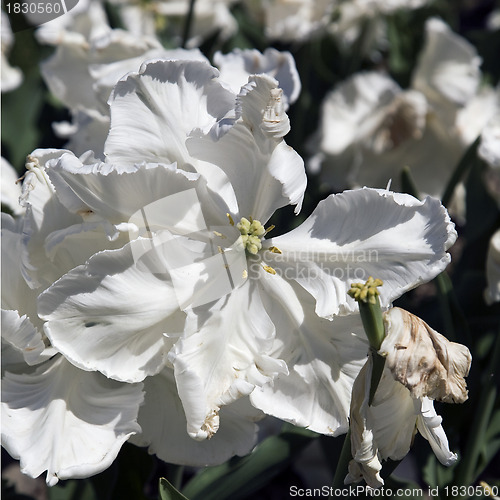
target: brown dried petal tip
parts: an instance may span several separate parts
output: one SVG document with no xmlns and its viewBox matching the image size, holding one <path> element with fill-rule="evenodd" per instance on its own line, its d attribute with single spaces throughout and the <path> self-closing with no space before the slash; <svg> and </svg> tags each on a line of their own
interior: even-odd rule
<svg viewBox="0 0 500 500">
<path fill-rule="evenodd" d="M 462 403 L 467 399 L 468 395 L 464 378 L 468 375 L 471 362 L 471 354 L 466 346 L 448 341 L 445 337 L 434 330 L 418 317 L 400 308 L 394 308 L 384 314 L 384 320 L 386 335 L 378 354 L 386 357 L 386 365 L 391 371 L 395 379 L 409 389 L 411 394 L 415 398 L 428 397 L 435 400 L 451 403 Z"/>
</svg>

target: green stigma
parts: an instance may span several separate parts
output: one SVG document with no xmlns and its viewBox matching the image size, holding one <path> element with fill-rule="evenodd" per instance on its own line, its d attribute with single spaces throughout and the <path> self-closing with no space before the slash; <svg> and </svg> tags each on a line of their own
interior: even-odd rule
<svg viewBox="0 0 500 500">
<path fill-rule="evenodd" d="M 240 231 L 243 244 L 246 250 L 253 255 L 257 254 L 262 247 L 262 238 L 267 232 L 259 220 L 248 220 L 244 216 L 236 226 Z"/>
<path fill-rule="evenodd" d="M 371 275 L 365 283 L 353 283 L 348 293 L 348 294 L 358 302 L 363 302 L 372 304 L 376 304 L 377 298 L 379 294 L 378 287 L 382 286 L 383 282 L 379 279 L 374 279 Z"/>
</svg>

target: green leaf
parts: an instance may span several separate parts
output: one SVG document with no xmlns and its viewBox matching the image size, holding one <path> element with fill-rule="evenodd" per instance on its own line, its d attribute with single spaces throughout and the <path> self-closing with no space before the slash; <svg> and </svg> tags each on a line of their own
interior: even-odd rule
<svg viewBox="0 0 500 500">
<path fill-rule="evenodd" d="M 440 464 L 434 454 L 430 452 L 426 465 L 423 467 L 422 472 L 423 479 L 428 486 L 432 488 L 440 487 L 441 488 L 452 483 L 456 467 L 457 466 L 446 467 Z"/>
<path fill-rule="evenodd" d="M 474 243 L 477 239 L 486 234 L 491 234 L 497 223 L 498 213 L 498 208 L 496 203 L 486 190 L 484 179 L 486 167 L 478 158 L 472 166 L 466 184 L 466 203 L 467 211 L 466 218 L 467 222 L 465 235 L 469 244 Z"/>
<path fill-rule="evenodd" d="M 236 500 L 243 498 L 260 489 L 270 482 L 274 477 L 286 468 L 303 449 L 311 443 L 318 435 L 310 431 L 285 424 L 282 431 L 279 435 L 267 438 L 254 449 L 252 453 L 242 458 L 236 457 L 219 466 L 207 468 L 191 480 L 182 491 L 190 500 L 220 500 L 227 499 Z"/>
<path fill-rule="evenodd" d="M 181 493 L 165 478 L 160 478 L 159 491 L 159 500 L 189 500 Z"/>
<path fill-rule="evenodd" d="M 37 123 L 38 118 L 42 107 L 44 95 L 40 78 L 36 75 L 25 75 L 25 79 L 22 85 L 17 89 L 9 93 L 8 96 L 2 97 L 2 115 L 1 119 L 2 133 L 2 145 L 5 146 L 9 153 L 8 157 L 14 167 L 20 174 L 23 170 L 26 156 L 39 146 L 41 135 Z"/>
</svg>

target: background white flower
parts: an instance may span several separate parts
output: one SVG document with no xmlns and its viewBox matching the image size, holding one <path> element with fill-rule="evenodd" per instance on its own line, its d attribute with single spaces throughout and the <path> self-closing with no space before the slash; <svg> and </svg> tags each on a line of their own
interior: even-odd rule
<svg viewBox="0 0 500 500">
<path fill-rule="evenodd" d="M 13 34 L 11 28 L 9 18 L 2 8 L 1 13 L 1 83 L 0 81 L 1 92 L 7 92 L 15 89 L 22 83 L 23 77 L 21 70 L 10 65 L 8 61 L 8 55 L 14 40 Z"/>
<path fill-rule="evenodd" d="M 434 18 L 427 21 L 425 42 L 413 74 L 411 87 L 404 91 L 388 75 L 378 72 L 359 73 L 343 82 L 327 96 L 323 104 L 321 125 L 316 142 L 311 143 L 315 154 L 310 164 L 312 172 L 321 170 L 321 179 L 338 190 L 348 187 L 366 185 L 384 188 L 391 179 L 395 190 L 400 188 L 400 173 L 403 167 L 409 167 L 418 189 L 437 198 L 442 195 L 453 170 L 467 147 L 477 137 L 498 104 L 498 95 L 491 89 L 484 89 L 478 94 L 480 75 L 479 66 L 481 61 L 472 45 L 454 33 L 440 20 Z M 319 153 L 314 149 L 319 145 Z"/>
</svg>

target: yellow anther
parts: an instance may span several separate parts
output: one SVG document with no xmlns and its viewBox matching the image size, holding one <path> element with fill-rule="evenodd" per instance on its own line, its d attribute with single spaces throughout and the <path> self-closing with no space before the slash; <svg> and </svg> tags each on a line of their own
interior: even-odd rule
<svg viewBox="0 0 500 500">
<path fill-rule="evenodd" d="M 269 226 L 269 227 L 265 229 L 265 234 L 269 233 L 271 231 L 275 228 L 275 225 L 273 225 Z"/>
<path fill-rule="evenodd" d="M 276 254 L 282 254 L 281 250 L 275 246 L 271 246 L 273 247 L 268 248 L 269 251 Z"/>
<path fill-rule="evenodd" d="M 226 237 L 221 233 L 217 231 L 213 231 L 214 234 L 218 237 L 225 239 Z"/>
<path fill-rule="evenodd" d="M 381 279 L 374 279 L 371 275 L 365 283 L 353 283 L 350 290 L 348 291 L 348 295 L 355 299 L 355 300 L 359 302 L 361 301 L 367 303 L 376 304 L 376 301 L 379 294 L 378 287 L 384 285 Z"/>
<path fill-rule="evenodd" d="M 242 274 L 242 278 L 245 279 L 248 277 L 248 273 L 246 269 L 244 270 L 243 270 Z"/>
<path fill-rule="evenodd" d="M 257 220 L 253 220 L 250 226 L 250 230 L 251 234 L 256 236 L 260 236 L 264 235 L 266 231 L 265 230 L 264 226 Z"/>
<path fill-rule="evenodd" d="M 242 235 L 246 235 L 246 234 L 250 233 L 251 223 L 249 220 L 244 217 L 243 217 L 237 225 L 237 227 Z"/>
<path fill-rule="evenodd" d="M 234 223 L 234 221 L 231 215 L 229 214 L 231 213 L 226 213 L 226 215 L 229 220 L 230 225 L 232 226 L 236 225 Z"/>
<path fill-rule="evenodd" d="M 275 275 L 276 275 L 276 273 L 275 269 L 270 266 L 266 265 L 262 265 L 263 269 L 270 274 Z"/>
<path fill-rule="evenodd" d="M 256 255 L 261 248 L 262 248 L 262 244 L 260 238 L 257 236 L 252 235 L 248 235 L 247 237 L 246 248 L 250 253 Z"/>
<path fill-rule="evenodd" d="M 241 241 L 245 249 L 251 254 L 256 255 L 262 248 L 262 237 L 266 234 L 266 230 L 261 222 L 250 217 L 249 219 L 242 217 L 240 221 L 236 225 L 241 235 Z"/>
</svg>

